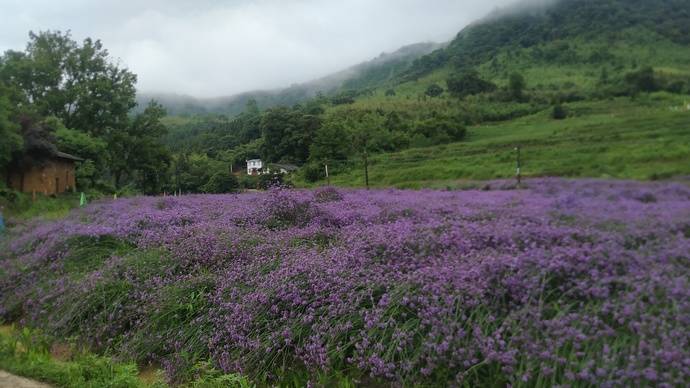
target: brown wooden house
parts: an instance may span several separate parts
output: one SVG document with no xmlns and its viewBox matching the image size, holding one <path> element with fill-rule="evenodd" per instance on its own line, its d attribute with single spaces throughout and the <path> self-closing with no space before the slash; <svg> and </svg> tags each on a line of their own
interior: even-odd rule
<svg viewBox="0 0 690 388">
<path fill-rule="evenodd" d="M 53 195 L 76 189 L 76 183 L 75 172 L 76 162 L 84 160 L 75 156 L 61 152 L 55 152 L 52 156 L 41 164 L 28 165 L 22 168 L 16 168 L 8 170 L 7 181 L 9 187 L 22 192 L 29 193 L 37 193 L 47 195 Z"/>
</svg>

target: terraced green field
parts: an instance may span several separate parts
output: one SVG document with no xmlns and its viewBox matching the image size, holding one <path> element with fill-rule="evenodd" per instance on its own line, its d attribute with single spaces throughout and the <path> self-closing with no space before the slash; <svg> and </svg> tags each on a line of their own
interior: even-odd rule
<svg viewBox="0 0 690 388">
<path fill-rule="evenodd" d="M 391 186 L 409 188 L 457 186 L 467 180 L 482 180 L 513 177 L 515 173 L 516 146 L 522 149 L 523 175 L 529 177 L 546 176 L 614 178 L 644 180 L 662 179 L 690 174 L 690 97 L 656 93 L 633 100 L 628 98 L 600 101 L 591 101 L 568 104 L 571 116 L 564 120 L 553 120 L 549 110 L 508 122 L 469 128 L 467 139 L 463 142 L 378 155 L 371 159 L 369 172 L 371 184 L 378 187 Z M 351 163 L 332 176 L 332 184 L 347 186 L 360 186 L 364 184 L 362 163 Z"/>
</svg>

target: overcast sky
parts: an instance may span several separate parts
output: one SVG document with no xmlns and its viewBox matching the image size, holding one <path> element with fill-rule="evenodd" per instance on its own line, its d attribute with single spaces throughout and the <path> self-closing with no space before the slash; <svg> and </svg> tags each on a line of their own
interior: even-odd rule
<svg viewBox="0 0 690 388">
<path fill-rule="evenodd" d="M 138 89 L 145 92 L 171 92 L 201 97 L 222 96 L 250 90 L 282 87 L 320 77 L 372 58 L 383 52 L 390 52 L 404 45 L 424 41 L 442 42 L 451 39 L 463 26 L 496 8 L 513 2 L 513 0 L 0 0 L 0 51 L 25 48 L 29 30 L 71 30 L 74 38 L 81 40 L 86 37 L 101 39 L 111 55 L 139 76 Z"/>
</svg>

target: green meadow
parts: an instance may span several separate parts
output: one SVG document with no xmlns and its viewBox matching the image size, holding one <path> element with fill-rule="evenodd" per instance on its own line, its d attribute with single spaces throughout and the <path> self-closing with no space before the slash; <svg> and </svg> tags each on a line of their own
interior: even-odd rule
<svg viewBox="0 0 690 388">
<path fill-rule="evenodd" d="M 570 116 L 563 120 L 553 120 L 550 108 L 513 121 L 469 127 L 466 140 L 461 142 L 376 155 L 371 158 L 369 171 L 371 185 L 381 187 L 392 186 L 406 188 L 439 187 L 455 186 L 469 180 L 485 180 L 515 177 L 516 168 L 516 147 L 521 147 L 522 173 L 524 177 L 542 177 L 546 176 L 612 178 L 643 180 L 665 179 L 690 174 L 690 97 L 657 93 L 631 99 L 626 97 L 600 101 L 589 101 L 566 104 Z M 351 161 L 330 177 L 333 184 L 347 186 L 362 186 L 364 182 L 363 165 Z"/>
</svg>

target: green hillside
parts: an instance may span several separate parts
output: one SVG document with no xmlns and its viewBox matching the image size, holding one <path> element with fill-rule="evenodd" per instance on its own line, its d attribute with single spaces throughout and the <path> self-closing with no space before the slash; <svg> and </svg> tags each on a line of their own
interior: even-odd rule
<svg viewBox="0 0 690 388">
<path fill-rule="evenodd" d="M 550 110 L 507 122 L 469 127 L 467 141 L 377 155 L 370 160 L 369 174 L 372 186 L 410 188 L 433 187 L 437 188 L 462 187 L 470 181 L 515 177 L 516 147 L 521 147 L 522 173 L 524 177 L 553 176 L 636 179 L 647 180 L 665 179 L 690 174 L 690 96 L 679 97 L 660 92 L 635 101 L 624 98 L 593 102 L 578 102 L 568 105 L 571 117 L 565 120 L 553 120 Z M 364 178 L 361 163 L 350 162 L 331 178 L 333 184 L 345 186 L 363 186 Z"/>
<path fill-rule="evenodd" d="M 514 175 L 514 146 L 526 148 L 525 173 L 532 176 L 556 175 L 563 176 L 650 179 L 690 174 L 690 115 L 686 110 L 690 99 L 690 41 L 686 32 L 690 23 L 690 3 L 682 1 L 617 1 L 563 0 L 549 6 L 524 6 L 518 10 L 504 10 L 466 28 L 447 47 L 422 58 L 403 74 L 392 92 L 380 88 L 372 95 L 359 97 L 352 105 L 327 107 L 326 117 L 337 117 L 357 111 L 401 115 L 412 127 L 437 115 L 454 119 L 457 125 L 468 125 L 467 136 L 460 142 L 445 141 L 429 148 L 418 142 L 396 152 L 382 153 L 371 158 L 371 183 L 381 186 L 419 187 L 470 179 L 488 179 L 508 177 Z M 350 158 L 346 161 L 330 161 L 335 172 L 332 182 L 345 185 L 363 185 L 362 161 Z M 496 90 L 458 97 L 452 93 L 450 80 L 474 71 L 477 78 L 494 84 Z M 522 98 L 509 98 L 510 77 L 517 73 L 526 81 Z M 426 93 L 433 84 L 445 90 L 440 96 L 431 97 Z M 553 115 L 557 105 L 568 117 L 564 120 L 554 120 Z"/>
<path fill-rule="evenodd" d="M 634 45 L 640 43 L 645 46 L 660 39 L 682 45 L 690 44 L 690 3 L 684 0 L 526 0 L 496 12 L 464 29 L 447 47 L 421 58 L 404 74 L 403 79 L 415 79 L 445 65 L 450 64 L 458 68 L 472 68 L 490 61 L 497 55 L 506 51 L 514 51 L 526 48 L 540 48 L 541 44 L 553 49 L 538 52 L 533 58 L 562 63 L 609 63 L 616 57 L 605 54 L 613 45 Z M 597 56 L 579 56 L 567 46 L 567 41 L 580 42 L 590 42 L 601 50 Z M 644 32 L 636 37 L 629 34 L 630 30 Z"/>
<path fill-rule="evenodd" d="M 609 0 L 562 0 L 558 1 L 527 1 L 497 12 L 463 29 L 451 43 L 433 51 L 433 46 L 414 46 L 361 65 L 356 72 L 329 77 L 341 83 L 333 92 L 267 109 L 257 100 L 247 99 L 242 113 L 233 118 L 214 115 L 168 118 L 167 146 L 176 154 L 170 169 L 181 176 L 196 176 L 195 171 L 221 171 L 242 165 L 247 158 L 261 158 L 270 163 L 291 163 L 302 167 L 293 180 L 299 186 L 325 185 L 324 164 L 329 165 L 332 183 L 351 186 L 365 185 L 363 165 L 370 165 L 371 185 L 408 187 L 451 186 L 467 180 L 505 178 L 514 175 L 514 147 L 521 146 L 525 155 L 525 176 L 603 177 L 657 179 L 690 174 L 688 142 L 690 121 L 687 109 L 690 93 L 690 2 L 673 0 L 631 1 Z M 202 185 L 190 183 L 183 186 L 191 192 Z"/>
</svg>

